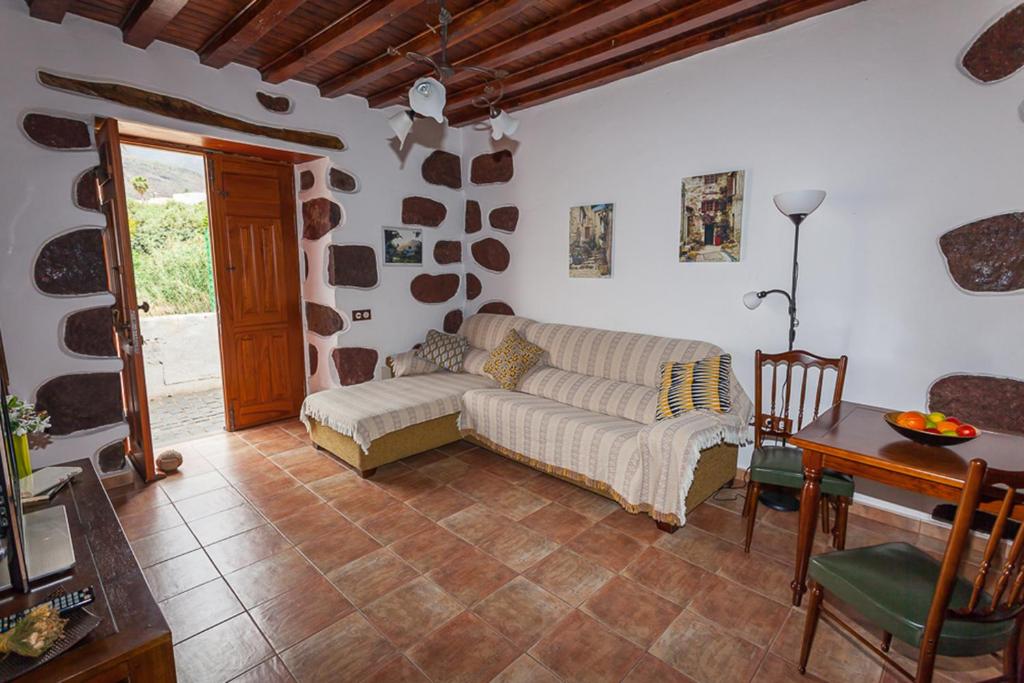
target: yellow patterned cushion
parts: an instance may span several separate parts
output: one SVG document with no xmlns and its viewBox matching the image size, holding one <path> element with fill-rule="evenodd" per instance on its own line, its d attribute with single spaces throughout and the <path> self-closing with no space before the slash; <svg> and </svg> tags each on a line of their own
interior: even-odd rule
<svg viewBox="0 0 1024 683">
<path fill-rule="evenodd" d="M 657 419 L 662 420 L 680 416 L 686 412 L 703 409 L 722 413 L 730 411 L 730 382 L 731 356 L 725 354 L 693 362 L 666 362 L 661 365 L 661 384 L 658 401 Z"/>
<path fill-rule="evenodd" d="M 515 390 L 523 375 L 538 362 L 544 350 L 521 337 L 514 329 L 510 329 L 506 334 L 503 340 L 491 353 L 483 368 L 485 372 L 495 379 L 502 388 L 508 390 Z"/>
</svg>

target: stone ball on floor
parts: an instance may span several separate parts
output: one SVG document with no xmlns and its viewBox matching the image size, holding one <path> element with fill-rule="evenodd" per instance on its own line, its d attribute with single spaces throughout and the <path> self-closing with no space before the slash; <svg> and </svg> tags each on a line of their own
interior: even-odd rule
<svg viewBox="0 0 1024 683">
<path fill-rule="evenodd" d="M 159 470 L 168 474 L 176 472 L 183 462 L 183 456 L 178 450 L 169 449 L 159 454 L 156 459 L 156 465 Z"/>
</svg>

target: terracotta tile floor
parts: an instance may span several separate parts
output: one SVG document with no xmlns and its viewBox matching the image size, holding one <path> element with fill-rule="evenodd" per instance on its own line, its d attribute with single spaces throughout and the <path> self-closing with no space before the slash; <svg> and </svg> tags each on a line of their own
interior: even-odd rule
<svg viewBox="0 0 1024 683">
<path fill-rule="evenodd" d="M 657 531 L 652 520 L 629 515 L 607 500 L 461 441 L 382 468 L 368 481 L 312 447 L 301 424 L 291 421 L 237 433 L 209 436 L 178 445 L 186 460 L 180 472 L 149 488 L 111 491 L 111 498 L 173 632 L 180 681 L 630 681 L 844 681 L 888 683 L 897 679 L 846 637 L 822 621 L 806 678 L 795 667 L 804 613 L 788 604 L 796 516 L 761 510 L 751 555 L 742 553 L 739 491 L 723 491 L 692 513 L 687 525 L 671 536 Z M 917 534 L 853 516 L 850 531 L 851 546 L 894 540 L 923 541 Z M 998 674 L 995 659 L 941 660 L 938 680 L 973 680 Z"/>
</svg>

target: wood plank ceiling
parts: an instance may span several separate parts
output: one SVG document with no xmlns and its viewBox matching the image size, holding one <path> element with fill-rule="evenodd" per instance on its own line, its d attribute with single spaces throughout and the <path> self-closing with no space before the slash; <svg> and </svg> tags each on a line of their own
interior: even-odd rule
<svg viewBox="0 0 1024 683">
<path fill-rule="evenodd" d="M 317 85 L 322 96 L 329 98 L 349 94 L 365 97 L 373 108 L 401 104 L 413 80 L 429 72 L 425 67 L 388 53 L 388 48 L 437 54 L 437 0 L 27 0 L 32 17 L 60 23 L 68 12 L 121 27 L 124 42 L 144 50 L 157 39 L 194 51 L 204 65 L 219 69 L 232 62 L 258 69 L 264 81 L 273 84 L 292 79 Z M 479 65 L 508 71 L 501 107 L 513 111 L 576 93 L 732 42 L 757 35 L 864 0 L 448 0 L 454 18 L 450 28 L 449 57 L 453 65 Z M 447 115 L 452 126 L 473 123 L 486 117 L 486 111 L 472 105 L 483 86 L 480 76 L 460 71 L 448 81 Z"/>
</svg>

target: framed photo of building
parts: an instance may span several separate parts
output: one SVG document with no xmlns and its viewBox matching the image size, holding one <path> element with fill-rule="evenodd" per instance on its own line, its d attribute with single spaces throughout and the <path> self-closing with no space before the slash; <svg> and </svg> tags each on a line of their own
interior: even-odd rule
<svg viewBox="0 0 1024 683">
<path fill-rule="evenodd" d="M 679 262 L 739 262 L 741 255 L 742 224 L 745 172 L 741 170 L 685 178 L 682 182 L 681 193 L 681 216 L 679 246 Z"/>
<path fill-rule="evenodd" d="M 607 278 L 611 276 L 612 240 L 614 204 L 595 204 L 591 205 L 571 207 L 569 219 L 569 277 L 574 278 Z"/>
<path fill-rule="evenodd" d="M 422 230 L 406 228 L 387 227 L 383 228 L 384 252 L 384 265 L 421 266 L 423 262 Z"/>
</svg>

